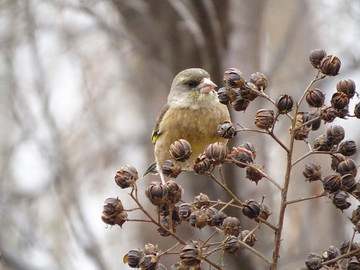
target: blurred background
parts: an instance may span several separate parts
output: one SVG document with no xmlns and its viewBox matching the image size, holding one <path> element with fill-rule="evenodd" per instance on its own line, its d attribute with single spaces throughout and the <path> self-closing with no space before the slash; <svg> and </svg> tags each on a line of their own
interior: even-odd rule
<svg viewBox="0 0 360 270">
<path fill-rule="evenodd" d="M 106 226 L 101 220 L 103 201 L 109 197 L 119 197 L 127 209 L 133 207 L 126 190 L 119 190 L 113 179 L 116 171 L 126 164 L 132 164 L 142 174 L 153 159 L 153 147 L 150 137 L 157 114 L 165 102 L 172 79 L 180 70 L 191 67 L 201 67 L 207 70 L 218 85 L 222 86 L 223 73 L 227 67 L 240 67 L 246 79 L 255 71 L 263 72 L 269 78 L 269 86 L 266 92 L 275 100 L 279 94 L 286 93 L 298 99 L 316 72 L 307 60 L 311 49 L 322 48 L 341 59 L 342 67 L 338 76 L 327 79 L 316 85 L 327 93 L 326 98 L 328 103 L 338 80 L 351 78 L 360 86 L 360 2 L 356 0 L 329 1 L 281 0 L 270 1 L 250 0 L 0 0 L 0 248 L 2 255 L 0 269 L 8 270 L 57 269 L 129 269 L 121 260 L 131 248 L 142 248 L 146 242 L 156 242 L 163 251 L 174 243 L 168 238 L 159 240 L 155 227 L 147 224 L 124 223 L 123 228 Z M 296 269 L 301 267 L 307 254 L 311 252 L 320 253 L 331 245 L 339 245 L 342 240 L 351 238 L 352 230 L 348 218 L 357 203 L 343 213 L 335 208 L 329 199 L 322 198 L 289 206 L 286 218 L 281 253 L 280 269 Z M 268 181 L 262 180 L 256 185 L 244 178 L 244 170 L 225 165 L 228 184 L 242 200 L 250 199 L 261 200 L 262 195 L 273 213 L 269 221 L 276 225 L 280 193 Z M 284 174 L 284 152 L 267 137 L 256 134 L 241 134 L 229 143 L 236 146 L 245 141 L 251 141 L 258 150 L 257 163 L 265 166 L 265 171 L 281 184 Z M 227 198 L 221 189 L 204 177 L 183 173 L 177 181 L 185 188 L 184 199 L 191 201 L 198 192 L 206 193 L 214 200 Z M 294 168 L 289 198 L 294 199 L 322 193 L 322 185 L 318 183 L 306 183 L 301 173 L 306 161 L 300 163 Z M 242 265 L 244 269 L 265 269 L 267 265 L 246 250 L 231 256 L 224 256 L 226 269 L 238 269 L 237 265 Z M 258 99 L 251 103 L 245 113 L 231 110 L 233 122 L 253 128 L 253 116 L 259 108 L 273 108 L 263 100 Z M 270 259 L 272 254 L 273 231 L 263 225 L 257 234 L 258 242 L 254 246 Z M 346 138 L 360 142 L 358 122 L 352 118 L 333 122 L 345 126 Z M 282 117 L 275 131 L 286 144 L 289 122 Z M 325 174 L 330 172 L 329 157 L 311 157 L 311 161 L 320 163 Z M 187 234 L 196 239 L 206 236 L 206 229 L 182 228 Z M 157 176 L 148 176 L 138 181 L 142 190 L 152 181 L 158 180 Z M 297 141 L 295 158 L 307 152 L 306 144 Z M 248 220 L 242 220 L 244 229 L 253 227 L 257 224 Z M 310 142 L 325 131 L 324 126 L 309 138 Z M 356 97 L 350 106 L 350 113 L 358 101 Z M 163 263 L 168 266 L 176 259 L 171 258 Z M 129 213 L 129 217 L 136 218 L 137 214 Z M 356 154 L 353 159 L 360 163 Z"/>
</svg>

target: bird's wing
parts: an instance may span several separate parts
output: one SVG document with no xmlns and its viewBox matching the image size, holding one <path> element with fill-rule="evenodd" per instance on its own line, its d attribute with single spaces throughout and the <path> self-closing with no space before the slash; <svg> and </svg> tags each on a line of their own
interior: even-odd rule
<svg viewBox="0 0 360 270">
<path fill-rule="evenodd" d="M 159 114 L 155 125 L 152 134 L 152 140 L 153 144 L 155 144 L 157 140 L 161 133 L 160 126 L 160 124 L 164 116 L 168 110 L 169 109 L 169 105 L 167 104 L 165 104 Z"/>
</svg>

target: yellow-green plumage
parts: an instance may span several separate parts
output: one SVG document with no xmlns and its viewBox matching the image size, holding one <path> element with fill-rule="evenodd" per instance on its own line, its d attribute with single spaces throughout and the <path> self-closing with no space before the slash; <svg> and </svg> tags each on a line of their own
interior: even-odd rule
<svg viewBox="0 0 360 270">
<path fill-rule="evenodd" d="M 220 137 L 217 132 L 217 126 L 225 121 L 229 121 L 230 117 L 227 107 L 219 102 L 217 94 L 213 89 L 215 85 L 210 81 L 208 73 L 201 69 L 188 69 L 181 72 L 174 78 L 168 98 L 167 104 L 165 105 L 160 113 L 154 128 L 152 139 L 155 144 L 154 153 L 158 170 L 164 161 L 172 158 L 169 152 L 170 145 L 176 140 L 181 139 L 185 139 L 191 144 L 193 153 L 189 160 L 194 160 L 198 155 L 204 151 L 206 146 L 212 143 L 219 141 L 226 143 L 228 141 Z"/>
</svg>

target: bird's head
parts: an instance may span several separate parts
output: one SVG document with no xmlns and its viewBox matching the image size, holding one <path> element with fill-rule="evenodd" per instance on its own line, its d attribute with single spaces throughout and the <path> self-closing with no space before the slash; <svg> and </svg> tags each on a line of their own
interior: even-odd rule
<svg viewBox="0 0 360 270">
<path fill-rule="evenodd" d="M 181 107 L 188 107 L 193 106 L 192 104 L 200 102 L 206 102 L 207 100 L 214 99 L 214 90 L 217 85 L 210 80 L 210 76 L 208 72 L 202 69 L 198 68 L 191 68 L 182 71 L 175 77 L 172 83 L 170 91 L 168 98 L 170 105 Z M 208 94 L 212 93 L 212 95 Z"/>
</svg>

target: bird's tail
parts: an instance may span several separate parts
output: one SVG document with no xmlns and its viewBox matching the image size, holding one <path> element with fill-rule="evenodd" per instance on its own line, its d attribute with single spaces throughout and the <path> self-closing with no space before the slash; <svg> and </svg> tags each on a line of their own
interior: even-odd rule
<svg viewBox="0 0 360 270">
<path fill-rule="evenodd" d="M 145 172 L 143 176 L 144 176 L 150 173 L 153 174 L 157 174 L 158 172 L 156 168 L 157 166 L 156 162 L 155 162 L 151 163 L 151 164 Z"/>
</svg>

